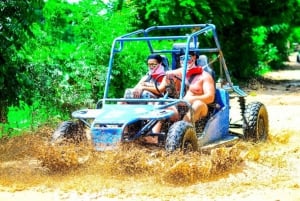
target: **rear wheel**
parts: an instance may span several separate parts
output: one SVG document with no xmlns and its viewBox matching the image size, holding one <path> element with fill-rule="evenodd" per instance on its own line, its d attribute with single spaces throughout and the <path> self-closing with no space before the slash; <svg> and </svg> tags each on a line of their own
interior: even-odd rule
<svg viewBox="0 0 300 201">
<path fill-rule="evenodd" d="M 85 126 L 83 122 L 79 121 L 63 121 L 58 127 L 53 134 L 51 140 L 52 143 L 56 143 L 69 142 L 76 143 L 81 142 L 85 140 L 87 140 L 87 138 L 85 130 Z"/>
<path fill-rule="evenodd" d="M 268 119 L 268 114 L 266 108 L 262 103 L 258 102 L 255 102 L 248 104 L 245 111 L 245 121 L 243 126 L 245 139 L 248 140 L 256 142 L 260 141 L 264 141 L 267 139 L 268 135 L 269 126 Z"/>
<path fill-rule="evenodd" d="M 173 124 L 170 128 L 168 132 L 165 145 L 165 149 L 169 152 L 173 152 L 177 149 L 179 149 L 184 152 L 197 151 L 198 149 L 198 141 L 194 127 L 189 123 L 184 121 L 178 121 Z"/>
</svg>

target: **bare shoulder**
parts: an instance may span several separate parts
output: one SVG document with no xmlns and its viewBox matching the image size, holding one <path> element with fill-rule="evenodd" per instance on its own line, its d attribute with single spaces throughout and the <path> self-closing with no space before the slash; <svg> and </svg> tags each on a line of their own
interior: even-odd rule
<svg viewBox="0 0 300 201">
<path fill-rule="evenodd" d="M 203 71 L 202 74 L 202 78 L 204 79 L 213 80 L 213 78 L 211 74 L 205 71 Z"/>
</svg>

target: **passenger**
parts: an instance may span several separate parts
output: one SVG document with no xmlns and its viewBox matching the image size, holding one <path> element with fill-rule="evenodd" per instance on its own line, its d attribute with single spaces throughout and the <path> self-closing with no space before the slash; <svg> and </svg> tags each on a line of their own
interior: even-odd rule
<svg viewBox="0 0 300 201">
<path fill-rule="evenodd" d="M 186 84 L 186 93 L 183 98 L 184 100 L 188 101 L 191 105 L 193 110 L 194 116 L 193 121 L 196 121 L 208 115 L 208 107 L 207 105 L 213 102 L 215 97 L 215 87 L 213 77 L 207 72 L 203 70 L 201 66 L 196 65 L 197 58 L 197 54 L 194 52 L 189 52 L 187 64 L 187 71 L 185 80 Z M 185 57 L 183 54 L 180 59 L 181 68 L 174 70 L 166 72 L 168 78 L 171 78 L 176 75 L 178 77 L 182 78 L 182 68 L 184 61 Z M 191 115 L 191 111 L 188 111 L 186 115 L 182 119 L 188 122 L 192 122 Z"/>
</svg>

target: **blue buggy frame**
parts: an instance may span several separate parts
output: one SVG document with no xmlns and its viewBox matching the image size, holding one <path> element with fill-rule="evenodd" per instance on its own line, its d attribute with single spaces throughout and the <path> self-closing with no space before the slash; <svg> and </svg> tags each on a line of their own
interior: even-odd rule
<svg viewBox="0 0 300 201">
<path fill-rule="evenodd" d="M 80 139 L 84 138 L 84 132 L 82 128 L 89 128 L 92 142 L 97 150 L 103 150 L 115 148 L 120 143 L 133 141 L 147 135 L 154 136 L 158 136 L 160 140 L 160 144 L 164 146 L 167 151 L 173 151 L 177 149 L 186 150 L 201 150 L 208 147 L 226 144 L 231 144 L 239 139 L 243 139 L 257 141 L 266 140 L 268 133 L 268 117 L 266 108 L 261 102 L 254 102 L 247 105 L 245 99 L 247 94 L 237 86 L 232 83 L 221 48 L 217 35 L 215 25 L 211 24 L 190 24 L 183 25 L 153 26 L 148 28 L 135 31 L 121 36 L 114 39 L 111 50 L 103 97 L 97 104 L 96 109 L 84 109 L 72 112 L 72 117 L 80 121 L 75 122 L 73 121 L 63 122 L 53 134 L 52 139 L 54 141 L 67 138 Z M 156 99 L 147 98 L 143 99 L 121 98 L 110 98 L 108 97 L 115 56 L 123 50 L 125 43 L 136 42 L 145 42 L 149 49 L 149 53 L 153 53 L 170 56 L 166 58 L 172 59 L 171 65 L 171 69 L 176 69 L 179 55 L 184 52 L 186 59 L 190 51 L 195 51 L 198 55 L 215 54 L 217 55 L 210 60 L 219 60 L 220 66 L 219 78 L 216 82 L 216 89 L 215 100 L 213 104 L 209 105 L 209 113 L 208 117 L 197 122 L 188 123 L 181 120 L 175 123 L 170 121 L 170 117 L 175 113 L 171 110 L 166 109 L 172 106 L 178 107 L 179 113 L 184 114 L 187 110 L 191 108 L 191 105 L 183 99 L 185 91 L 185 76 L 182 76 L 178 97 L 172 97 L 166 92 L 162 98 Z M 230 123 L 230 98 L 238 98 L 241 117 L 239 123 Z M 199 38 L 207 34 L 211 34 L 214 43 L 214 47 L 204 48 L 199 42 Z M 170 41 L 174 42 L 173 47 L 169 49 L 155 49 L 154 44 L 155 41 Z M 162 132 L 153 134 L 151 130 L 158 121 L 164 122 Z M 211 73 L 215 73 L 210 67 L 213 62 L 199 61 L 204 69 Z M 182 70 L 182 75 L 187 74 L 187 61 L 185 59 Z M 166 35 L 171 30 L 176 30 L 182 35 Z M 233 132 L 232 129 L 240 129 L 242 132 Z M 179 105 L 185 105 L 184 109 L 180 109 Z M 132 104 L 119 104 L 123 102 L 129 102 Z M 129 132 L 125 133 L 125 127 Z M 146 104 L 151 102 L 157 104 Z"/>
</svg>

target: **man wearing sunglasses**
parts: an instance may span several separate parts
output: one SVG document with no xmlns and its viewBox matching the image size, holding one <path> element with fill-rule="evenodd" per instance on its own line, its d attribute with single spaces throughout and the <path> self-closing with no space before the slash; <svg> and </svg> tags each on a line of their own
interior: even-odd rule
<svg viewBox="0 0 300 201">
<path fill-rule="evenodd" d="M 192 106 L 193 111 L 194 115 L 194 122 L 206 116 L 208 112 L 208 107 L 207 105 L 213 102 L 215 97 L 215 86 L 214 81 L 211 75 L 207 72 L 203 70 L 201 66 L 196 65 L 197 58 L 197 54 L 194 52 L 189 52 L 187 59 L 187 71 L 185 76 L 186 93 L 183 98 L 185 100 L 189 102 Z M 180 59 L 180 63 L 181 67 L 175 70 L 170 71 L 166 72 L 168 78 L 173 78 L 171 77 L 176 76 L 182 79 L 182 68 L 185 60 L 185 56 L 181 54 Z M 189 110 L 186 115 L 182 119 L 188 122 L 192 122 L 191 116 L 191 112 Z"/>
</svg>

